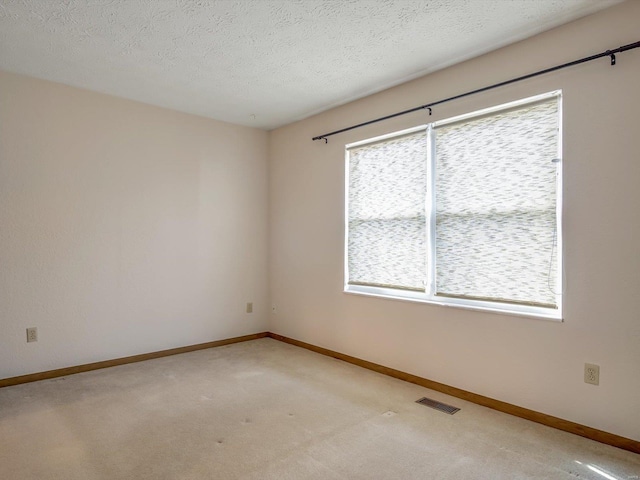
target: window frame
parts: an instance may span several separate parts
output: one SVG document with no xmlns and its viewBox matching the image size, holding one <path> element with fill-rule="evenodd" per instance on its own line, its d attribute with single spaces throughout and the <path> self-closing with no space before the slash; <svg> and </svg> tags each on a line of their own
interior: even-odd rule
<svg viewBox="0 0 640 480">
<path fill-rule="evenodd" d="M 563 231 L 562 227 L 563 183 L 563 161 L 562 90 L 553 91 L 482 109 L 464 114 L 355 142 L 345 145 L 345 202 L 344 219 L 345 223 L 344 250 L 344 293 L 415 302 L 503 314 L 562 321 L 563 313 L 562 293 L 556 293 L 556 308 L 472 299 L 436 296 L 436 272 L 435 257 L 436 253 L 435 236 L 436 232 L 435 185 L 435 170 L 436 166 L 435 147 L 435 131 L 439 127 L 518 108 L 556 98 L 558 110 L 558 146 L 557 157 L 559 164 L 556 170 L 556 228 L 557 282 L 559 289 L 563 291 Z M 427 259 L 426 283 L 424 292 L 373 286 L 349 285 L 349 192 L 350 150 L 359 147 L 425 130 L 427 134 L 427 154 L 425 160 L 427 168 L 427 194 L 425 199 Z"/>
</svg>

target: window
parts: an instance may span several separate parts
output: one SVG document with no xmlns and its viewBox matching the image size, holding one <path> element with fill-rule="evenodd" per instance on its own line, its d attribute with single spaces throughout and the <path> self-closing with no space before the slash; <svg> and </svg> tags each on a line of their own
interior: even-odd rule
<svg viewBox="0 0 640 480">
<path fill-rule="evenodd" d="M 561 92 L 553 92 L 504 105 L 348 145 L 346 149 L 347 166 L 345 291 L 556 319 L 561 319 L 561 131 Z"/>
</svg>

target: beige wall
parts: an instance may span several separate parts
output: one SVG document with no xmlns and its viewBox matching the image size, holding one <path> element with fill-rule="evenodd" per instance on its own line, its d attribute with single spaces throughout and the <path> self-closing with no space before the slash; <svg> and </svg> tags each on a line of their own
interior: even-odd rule
<svg viewBox="0 0 640 480">
<path fill-rule="evenodd" d="M 267 132 L 218 122 L 17 75 L 0 73 L 0 378 L 215 340 L 267 330 Z M 25 327 L 37 326 L 40 341 L 26 344 Z M 254 301 L 254 314 L 245 314 L 245 303 Z"/>
<path fill-rule="evenodd" d="M 427 122 L 427 116 L 421 112 L 329 138 L 329 143 L 310 141 L 313 136 L 639 40 L 640 1 L 627 3 L 495 52 L 271 132 L 270 139 L 270 296 L 278 311 L 270 316 L 270 329 L 275 332 L 501 400 L 631 438 L 640 440 L 640 319 L 638 304 L 640 285 L 640 173 L 638 116 L 640 112 L 640 50 L 619 54 L 617 67 L 610 67 L 608 58 L 435 108 L 430 121 L 557 89 L 564 91 L 564 161 L 565 323 L 343 294 L 344 144 Z M 589 362 L 601 365 L 600 386 L 583 383 L 583 364 Z"/>
</svg>

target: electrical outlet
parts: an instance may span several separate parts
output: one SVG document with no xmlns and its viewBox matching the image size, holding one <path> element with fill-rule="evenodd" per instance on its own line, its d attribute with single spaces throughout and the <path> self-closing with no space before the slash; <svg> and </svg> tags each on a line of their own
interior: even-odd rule
<svg viewBox="0 0 640 480">
<path fill-rule="evenodd" d="M 599 385 L 599 365 L 585 363 L 584 370 L 584 382 L 590 384 Z"/>
<path fill-rule="evenodd" d="M 246 313 L 252 313 L 253 311 L 253 304 L 252 302 L 248 302 L 246 305 Z"/>
<path fill-rule="evenodd" d="M 271 313 L 274 314 L 278 313 L 277 312 L 277 309 L 275 304 L 273 304 L 271 309 Z"/>
<path fill-rule="evenodd" d="M 37 329 L 36 327 L 26 328 L 27 338 L 27 343 L 36 342 L 37 342 Z"/>
</svg>

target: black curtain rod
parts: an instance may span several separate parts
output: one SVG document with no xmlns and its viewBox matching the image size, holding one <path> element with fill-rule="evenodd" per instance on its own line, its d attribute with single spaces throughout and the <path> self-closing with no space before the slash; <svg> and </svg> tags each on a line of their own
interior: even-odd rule
<svg viewBox="0 0 640 480">
<path fill-rule="evenodd" d="M 312 138 L 312 140 L 320 140 L 324 139 L 326 144 L 328 137 L 375 123 L 421 110 L 428 109 L 431 116 L 431 107 L 472 95 L 538 76 L 608 56 L 611 60 L 611 65 L 616 65 L 616 59 L 615 54 L 638 48 L 640 48 L 640 41 L 611 50 L 609 50 L 573 61 L 528 74 L 498 83 L 440 100 L 396 113 L 327 133 Z"/>
</svg>

